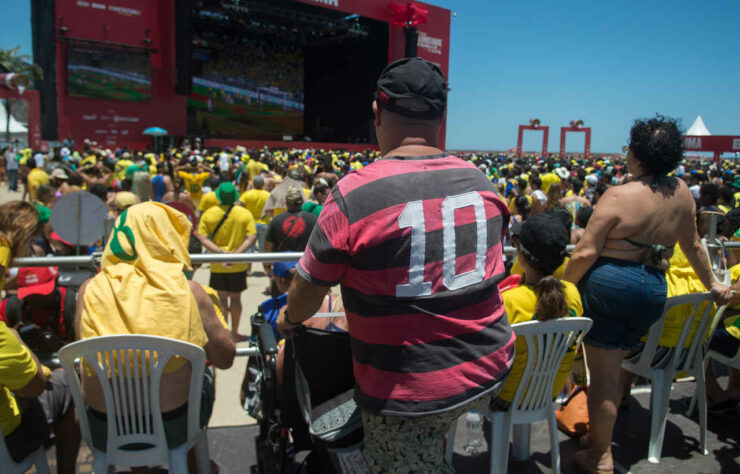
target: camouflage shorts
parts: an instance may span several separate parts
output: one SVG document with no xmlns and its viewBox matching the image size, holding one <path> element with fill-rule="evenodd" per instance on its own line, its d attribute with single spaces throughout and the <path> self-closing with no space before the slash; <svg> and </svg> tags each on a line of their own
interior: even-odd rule
<svg viewBox="0 0 740 474">
<path fill-rule="evenodd" d="M 483 400 L 479 399 L 464 406 L 441 414 L 417 418 L 406 418 L 374 415 L 363 413 L 364 442 L 363 454 L 368 468 L 372 473 L 455 473 L 454 469 L 444 460 L 444 440 L 451 423 Z M 485 398 L 491 398 L 489 393 Z"/>
</svg>

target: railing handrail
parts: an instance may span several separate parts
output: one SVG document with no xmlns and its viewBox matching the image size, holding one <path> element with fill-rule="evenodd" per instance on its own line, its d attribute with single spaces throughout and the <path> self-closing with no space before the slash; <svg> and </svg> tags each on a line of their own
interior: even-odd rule
<svg viewBox="0 0 740 474">
<path fill-rule="evenodd" d="M 253 263 L 285 261 L 296 261 L 302 257 L 303 252 L 288 252 L 276 253 L 242 253 L 238 254 L 226 253 L 222 254 L 208 253 L 191 255 L 192 264 L 216 263 Z M 79 256 L 22 257 L 14 259 L 11 264 L 12 267 L 39 267 L 52 266 L 65 267 L 99 265 L 101 253 L 95 253 L 91 255 Z M 707 243 L 707 247 L 714 249 L 722 248 L 727 249 L 740 249 L 740 242 L 724 242 L 721 246 L 717 243 Z M 515 247 L 508 246 L 504 248 L 504 255 L 513 255 L 517 252 Z M 570 244 L 566 249 L 571 253 L 575 246 Z"/>
</svg>

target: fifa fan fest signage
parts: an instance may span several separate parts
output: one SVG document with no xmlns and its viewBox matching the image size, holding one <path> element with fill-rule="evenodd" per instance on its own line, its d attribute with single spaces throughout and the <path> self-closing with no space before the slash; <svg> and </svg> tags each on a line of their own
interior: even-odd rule
<svg viewBox="0 0 740 474">
<path fill-rule="evenodd" d="M 516 147 L 517 156 L 521 157 L 523 153 L 522 147 L 523 141 L 523 132 L 526 130 L 543 131 L 542 140 L 542 147 L 541 156 L 546 157 L 548 150 L 549 126 L 541 125 L 539 119 L 535 118 L 530 120 L 529 125 L 519 125 L 518 131 L 517 148 Z"/>
<path fill-rule="evenodd" d="M 714 161 L 719 161 L 721 153 L 740 153 L 740 136 L 724 135 L 688 136 L 684 136 L 684 147 L 686 151 L 712 152 Z"/>
<path fill-rule="evenodd" d="M 588 157 L 592 154 L 590 153 L 591 133 L 591 127 L 583 127 L 583 120 L 575 120 L 570 122 L 569 127 L 561 127 L 560 140 L 560 157 L 566 157 L 566 134 L 569 132 L 581 132 L 585 133 L 584 157 Z"/>
</svg>

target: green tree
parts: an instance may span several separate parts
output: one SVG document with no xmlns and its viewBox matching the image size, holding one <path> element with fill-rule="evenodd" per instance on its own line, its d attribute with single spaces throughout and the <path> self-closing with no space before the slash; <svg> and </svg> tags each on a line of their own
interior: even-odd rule
<svg viewBox="0 0 740 474">
<path fill-rule="evenodd" d="M 27 79 L 28 87 L 32 87 L 33 80 L 38 79 L 43 80 L 43 71 L 41 67 L 31 61 L 30 56 L 19 53 L 21 47 L 16 47 L 11 49 L 0 49 L 0 72 L 11 73 L 16 73 L 23 76 Z M 4 99 L 2 102 L 7 115 L 6 128 L 5 132 L 6 136 L 6 141 L 10 142 L 10 125 L 11 109 L 16 99 Z"/>
</svg>

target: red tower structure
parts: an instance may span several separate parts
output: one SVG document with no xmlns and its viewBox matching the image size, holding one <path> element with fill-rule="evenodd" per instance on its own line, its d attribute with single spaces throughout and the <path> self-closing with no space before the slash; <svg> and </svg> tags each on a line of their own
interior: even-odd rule
<svg viewBox="0 0 740 474">
<path fill-rule="evenodd" d="M 516 147 L 517 156 L 521 157 L 523 153 L 522 147 L 523 141 L 523 131 L 528 130 L 543 131 L 542 144 L 542 155 L 543 157 L 547 155 L 549 132 L 549 126 L 544 125 L 540 125 L 540 120 L 535 118 L 536 119 L 531 119 L 529 125 L 519 125 L 518 129 L 517 148 Z"/>
<path fill-rule="evenodd" d="M 571 121 L 568 127 L 561 127 L 560 140 L 560 156 L 561 158 L 566 156 L 566 132 L 581 132 L 585 133 L 584 157 L 588 157 L 592 154 L 590 153 L 591 133 L 591 127 L 583 127 L 583 120 L 574 120 L 576 121 Z"/>
</svg>

